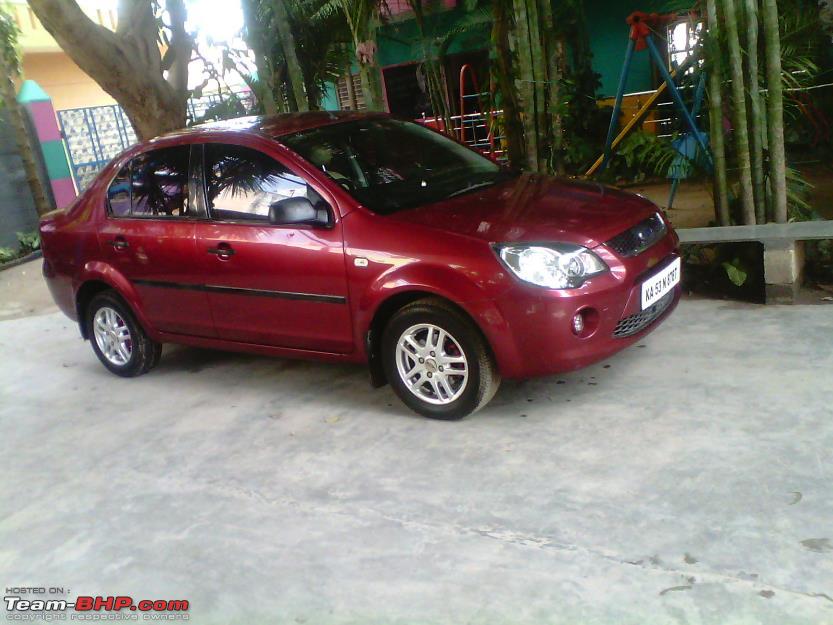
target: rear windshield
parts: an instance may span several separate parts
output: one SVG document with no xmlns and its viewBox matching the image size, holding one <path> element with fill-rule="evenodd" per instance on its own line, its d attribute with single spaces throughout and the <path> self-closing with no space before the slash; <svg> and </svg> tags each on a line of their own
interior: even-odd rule
<svg viewBox="0 0 833 625">
<path fill-rule="evenodd" d="M 498 182 L 515 174 L 473 151 L 438 133 L 413 123 L 390 119 L 369 119 L 325 126 L 280 137 L 280 141 L 324 172 L 363 205 L 380 214 L 388 214 L 460 195 Z"/>
</svg>

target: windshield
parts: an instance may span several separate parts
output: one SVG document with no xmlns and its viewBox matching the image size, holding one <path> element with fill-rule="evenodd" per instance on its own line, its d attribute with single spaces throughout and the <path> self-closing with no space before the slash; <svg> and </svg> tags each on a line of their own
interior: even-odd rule
<svg viewBox="0 0 833 625">
<path fill-rule="evenodd" d="M 366 207 L 380 214 L 387 214 L 460 195 L 498 182 L 515 174 L 473 151 L 442 135 L 417 124 L 390 119 L 370 119 L 320 127 L 281 137 L 280 141 L 324 172 Z"/>
</svg>

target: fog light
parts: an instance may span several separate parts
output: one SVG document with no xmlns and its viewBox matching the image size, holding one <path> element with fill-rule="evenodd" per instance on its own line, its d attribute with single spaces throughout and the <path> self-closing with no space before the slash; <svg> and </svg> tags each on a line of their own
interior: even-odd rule
<svg viewBox="0 0 833 625">
<path fill-rule="evenodd" d="M 572 319 L 572 328 L 573 332 L 577 335 L 581 335 L 584 330 L 584 320 L 583 316 L 581 312 L 576 313 Z"/>
</svg>

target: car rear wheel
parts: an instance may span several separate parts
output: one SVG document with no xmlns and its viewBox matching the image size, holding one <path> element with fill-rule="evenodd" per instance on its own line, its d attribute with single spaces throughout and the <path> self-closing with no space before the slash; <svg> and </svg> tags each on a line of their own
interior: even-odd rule
<svg viewBox="0 0 833 625">
<path fill-rule="evenodd" d="M 87 333 L 94 352 L 106 368 L 117 375 L 125 377 L 134 377 L 145 373 L 157 365 L 161 356 L 162 345 L 150 339 L 138 323 L 129 308 L 118 295 L 111 291 L 106 291 L 95 295 L 86 309 Z"/>
<path fill-rule="evenodd" d="M 460 419 L 480 409 L 492 398 L 500 383 L 500 377 L 485 340 L 471 321 L 453 307 L 440 300 L 430 298 L 417 301 L 399 310 L 388 323 L 382 337 L 382 359 L 388 381 L 402 401 L 415 411 L 427 417 L 446 420 Z"/>
</svg>

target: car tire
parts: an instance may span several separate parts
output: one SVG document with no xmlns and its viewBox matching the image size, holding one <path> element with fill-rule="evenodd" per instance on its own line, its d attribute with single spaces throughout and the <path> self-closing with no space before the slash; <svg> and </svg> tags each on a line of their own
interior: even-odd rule
<svg viewBox="0 0 833 625">
<path fill-rule="evenodd" d="M 487 404 L 495 394 L 500 384 L 500 376 L 488 345 L 478 328 L 466 315 L 448 303 L 435 298 L 426 298 L 414 302 L 397 311 L 386 325 L 381 341 L 382 361 L 387 379 L 400 399 L 411 409 L 426 417 L 443 420 L 457 420 L 475 412 Z"/>
<path fill-rule="evenodd" d="M 130 309 L 114 291 L 105 291 L 94 295 L 86 309 L 86 322 L 87 334 L 96 355 L 105 367 L 114 374 L 124 377 L 133 377 L 144 374 L 157 365 L 161 357 L 162 345 L 150 339 L 138 322 Z"/>
</svg>

